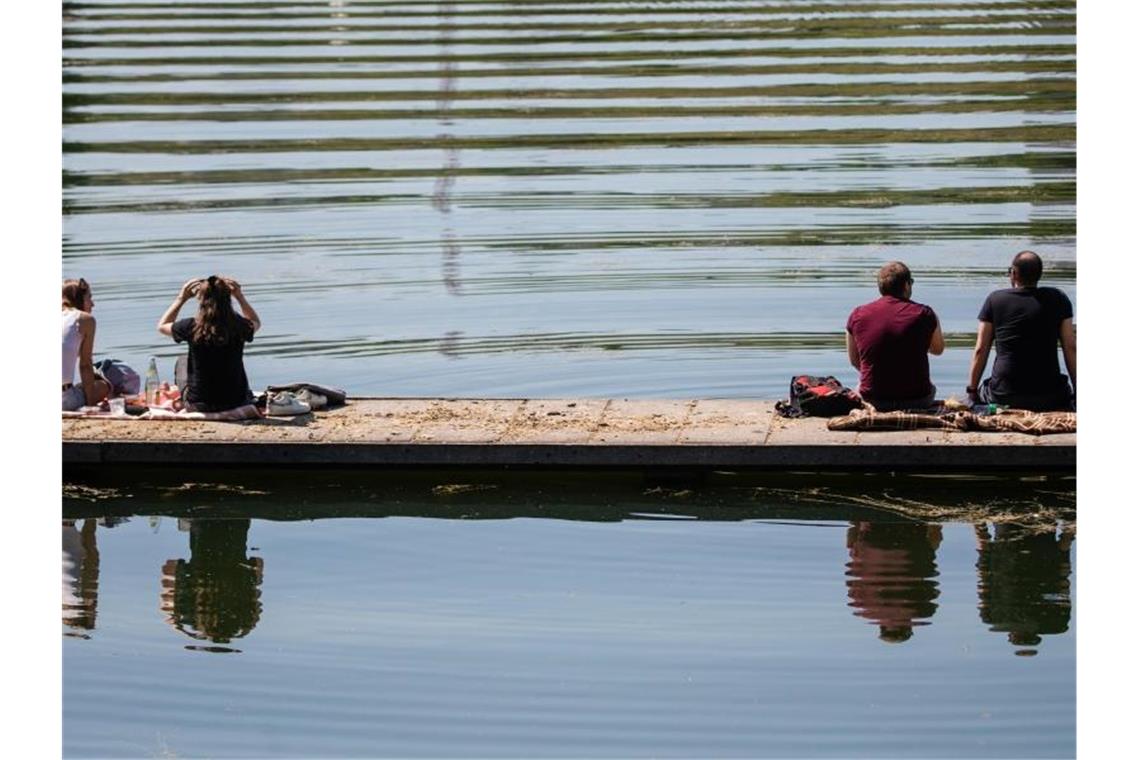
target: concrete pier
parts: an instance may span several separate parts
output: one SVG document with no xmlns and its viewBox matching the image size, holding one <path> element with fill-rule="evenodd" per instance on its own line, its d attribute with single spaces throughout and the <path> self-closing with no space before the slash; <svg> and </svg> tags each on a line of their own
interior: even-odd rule
<svg viewBox="0 0 1140 760">
<path fill-rule="evenodd" d="M 1074 471 L 1076 464 L 1076 434 L 1036 436 L 1015 433 L 961 432 L 944 430 L 839 432 L 827 431 L 825 419 L 786 420 L 774 412 L 774 400 L 466 399 L 356 398 L 343 407 L 295 417 L 236 422 L 117 420 L 102 418 L 63 419 L 63 465 L 177 465 L 189 468 L 291 464 L 327 466 L 563 467 L 858 470 L 968 470 Z"/>
</svg>

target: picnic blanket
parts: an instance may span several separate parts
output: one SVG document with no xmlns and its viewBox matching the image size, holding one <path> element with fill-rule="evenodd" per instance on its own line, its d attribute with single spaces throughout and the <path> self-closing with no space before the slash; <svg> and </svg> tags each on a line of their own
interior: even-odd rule
<svg viewBox="0 0 1140 760">
<path fill-rule="evenodd" d="M 827 426 L 829 430 L 840 431 L 907 430 L 932 428 L 962 431 L 983 431 L 1016 432 L 1034 435 L 1076 433 L 1076 412 L 1035 412 L 1024 410 L 1006 410 L 994 415 L 980 415 L 964 411 L 957 411 L 938 414 L 907 412 L 879 412 L 857 409 L 844 416 L 829 419 Z"/>
<path fill-rule="evenodd" d="M 283 385 L 271 385 L 249 405 L 218 412 L 192 412 L 174 409 L 178 404 L 176 398 L 164 399 L 160 405 L 149 405 L 144 411 L 140 405 L 128 404 L 128 416 L 115 416 L 110 413 L 105 402 L 95 405 L 82 407 L 78 410 L 61 412 L 64 418 L 93 418 L 119 420 L 234 421 L 257 419 L 267 416 L 258 408 L 265 408 L 267 393 L 285 391 L 297 392 L 304 389 L 325 396 L 329 407 L 341 406 L 347 403 L 347 393 L 343 389 L 306 382 L 297 382 Z M 176 364 L 176 373 L 182 372 L 181 382 L 185 383 L 185 356 L 179 360 L 181 368 Z"/>
<path fill-rule="evenodd" d="M 236 421 L 262 418 L 262 414 L 255 405 L 250 404 L 219 412 L 209 412 L 175 411 L 161 407 L 150 407 L 147 412 L 137 418 L 139 419 L 193 421 Z"/>
<path fill-rule="evenodd" d="M 98 406 L 84 407 L 77 411 L 69 412 L 62 412 L 63 418 L 90 418 L 116 420 L 132 420 L 215 421 L 237 421 L 258 419 L 263 416 L 256 406 L 250 404 L 238 408 L 217 412 L 203 412 L 175 411 L 161 406 L 150 406 L 145 413 L 120 416 L 114 415 Z"/>
</svg>

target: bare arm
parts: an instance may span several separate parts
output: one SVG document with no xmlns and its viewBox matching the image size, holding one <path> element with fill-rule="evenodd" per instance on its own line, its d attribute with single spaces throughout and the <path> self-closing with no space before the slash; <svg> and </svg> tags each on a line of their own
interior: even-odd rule
<svg viewBox="0 0 1140 760">
<path fill-rule="evenodd" d="M 930 340 L 929 353 L 936 356 L 940 355 L 944 352 L 945 346 L 944 337 L 941 328 L 940 322 L 935 315 L 936 324 Z"/>
<path fill-rule="evenodd" d="M 861 369 L 861 364 L 858 349 L 855 340 L 850 332 L 845 332 L 846 347 L 849 363 L 857 370 Z"/>
<path fill-rule="evenodd" d="M 1076 390 L 1076 344 L 1075 329 L 1071 318 L 1063 321 L 1060 327 L 1060 337 L 1063 356 L 1066 368 L 1075 393 Z"/>
<path fill-rule="evenodd" d="M 98 403 L 109 395 L 109 386 L 95 375 L 93 360 L 93 348 L 96 324 L 94 316 L 86 315 L 80 317 L 79 327 L 81 338 L 79 353 L 78 367 L 86 405 L 93 405 Z"/>
<path fill-rule="evenodd" d="M 993 342 L 994 331 L 992 322 L 979 321 L 977 338 L 971 362 L 969 374 L 968 387 L 976 389 L 981 379 L 981 376 L 985 369 Z"/>
<path fill-rule="evenodd" d="M 172 327 L 182 306 L 193 296 L 200 281 L 198 278 L 186 282 L 180 289 L 179 293 L 160 318 L 157 325 L 157 329 L 160 333 L 169 337 L 172 336 Z"/>
<path fill-rule="evenodd" d="M 239 283 L 235 280 L 227 278 L 225 281 L 229 287 L 233 296 L 237 301 L 242 311 L 243 316 L 251 322 L 253 326 L 253 331 L 256 332 L 260 329 L 261 323 L 259 318 L 256 312 L 246 299 Z"/>
</svg>

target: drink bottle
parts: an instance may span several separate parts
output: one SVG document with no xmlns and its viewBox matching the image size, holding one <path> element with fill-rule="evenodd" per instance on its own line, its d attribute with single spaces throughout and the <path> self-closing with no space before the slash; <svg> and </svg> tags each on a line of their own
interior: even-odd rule
<svg viewBox="0 0 1140 760">
<path fill-rule="evenodd" d="M 151 357 L 146 375 L 145 386 L 145 400 L 147 405 L 158 405 L 159 401 L 158 397 L 159 393 L 160 381 L 155 357 Z"/>
</svg>

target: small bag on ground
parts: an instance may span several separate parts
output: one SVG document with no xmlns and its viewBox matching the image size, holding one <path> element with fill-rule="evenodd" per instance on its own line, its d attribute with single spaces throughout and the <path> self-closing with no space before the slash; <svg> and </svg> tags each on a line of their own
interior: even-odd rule
<svg viewBox="0 0 1140 760">
<path fill-rule="evenodd" d="M 95 373 L 109 384 L 111 391 L 111 396 L 133 396 L 139 393 L 141 385 L 140 376 L 128 365 L 118 359 L 103 359 L 94 364 Z"/>
<path fill-rule="evenodd" d="M 842 385 L 835 377 L 829 376 L 822 377 L 816 376 L 801 375 L 791 378 L 788 402 L 780 401 L 776 403 L 776 411 L 784 417 L 795 418 L 808 416 L 817 417 L 834 417 L 848 414 L 851 410 L 862 407 L 864 403 L 853 390 Z"/>
<path fill-rule="evenodd" d="M 342 389 L 305 382 L 296 382 L 296 383 L 273 385 L 268 385 L 266 396 L 275 392 L 286 391 L 297 393 L 306 389 L 312 394 L 316 394 L 325 398 L 327 406 L 332 407 L 344 405 L 347 399 L 347 393 Z M 258 402 L 262 401 L 259 396 Z"/>
</svg>

